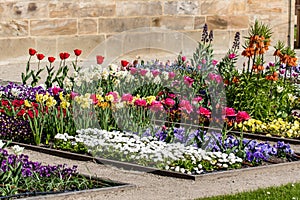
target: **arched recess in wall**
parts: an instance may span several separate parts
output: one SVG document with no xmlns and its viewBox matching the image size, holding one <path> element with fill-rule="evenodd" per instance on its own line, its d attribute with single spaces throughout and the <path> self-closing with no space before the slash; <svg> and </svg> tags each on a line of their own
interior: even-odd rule
<svg viewBox="0 0 300 200">
<path fill-rule="evenodd" d="M 168 53 L 173 55 L 175 59 L 180 52 L 188 58 L 192 58 L 193 53 L 198 46 L 198 42 L 194 40 L 185 34 L 184 33 L 162 28 L 152 27 L 145 27 L 141 28 L 135 29 L 130 30 L 111 36 L 104 41 L 98 45 L 93 49 L 89 55 L 84 61 L 84 66 L 95 65 L 96 61 L 96 56 L 101 55 L 105 57 L 104 61 L 103 66 L 107 66 L 108 64 L 112 63 L 118 59 L 123 57 L 132 52 L 136 52 L 138 55 L 138 52 L 147 49 L 154 49 L 159 55 L 159 51 Z"/>
</svg>

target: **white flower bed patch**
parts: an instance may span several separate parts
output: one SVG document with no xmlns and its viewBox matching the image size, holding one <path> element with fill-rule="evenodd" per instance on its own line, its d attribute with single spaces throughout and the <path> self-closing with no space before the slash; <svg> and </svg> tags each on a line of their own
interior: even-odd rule
<svg viewBox="0 0 300 200">
<path fill-rule="evenodd" d="M 226 169 L 235 164 L 242 162 L 242 159 L 236 156 L 232 153 L 228 154 L 220 152 L 208 152 L 199 148 L 191 146 L 184 146 L 184 144 L 178 143 L 166 143 L 162 141 L 158 141 L 157 138 L 151 137 L 140 137 L 134 134 L 128 132 L 108 131 L 88 128 L 90 129 L 77 130 L 78 135 L 74 138 L 77 141 L 83 142 L 87 147 L 92 155 L 98 157 L 136 163 L 142 165 L 154 167 L 159 167 L 167 170 L 171 170 L 189 174 L 193 173 L 196 174 L 204 173 L 202 163 L 208 163 L 218 169 Z M 55 139 L 67 140 L 70 138 L 67 134 L 58 134 Z M 189 167 L 180 167 L 173 164 L 178 162 L 185 162 L 189 163 Z"/>
</svg>

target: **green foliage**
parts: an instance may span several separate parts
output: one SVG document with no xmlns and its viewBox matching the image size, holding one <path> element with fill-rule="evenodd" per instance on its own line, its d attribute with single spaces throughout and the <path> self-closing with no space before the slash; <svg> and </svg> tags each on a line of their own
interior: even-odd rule
<svg viewBox="0 0 300 200">
<path fill-rule="evenodd" d="M 252 199 L 259 200 L 281 200 L 292 199 L 294 200 L 299 199 L 300 195 L 300 183 L 293 184 L 289 183 L 291 184 L 284 185 L 277 187 L 271 187 L 263 189 L 262 188 L 260 189 L 248 192 L 243 192 L 235 194 L 229 195 L 225 195 L 213 197 L 202 198 L 196 199 L 199 200 L 254 200 Z"/>
</svg>

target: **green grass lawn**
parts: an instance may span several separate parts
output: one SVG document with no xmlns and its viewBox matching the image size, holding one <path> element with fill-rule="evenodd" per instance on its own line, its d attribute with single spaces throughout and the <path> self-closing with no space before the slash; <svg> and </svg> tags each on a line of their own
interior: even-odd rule
<svg viewBox="0 0 300 200">
<path fill-rule="evenodd" d="M 297 183 L 293 184 L 289 184 L 278 187 L 272 187 L 264 189 L 259 189 L 254 191 L 248 192 L 244 192 L 233 195 L 225 195 L 214 197 L 196 199 L 199 200 L 300 200 L 300 183 Z"/>
</svg>

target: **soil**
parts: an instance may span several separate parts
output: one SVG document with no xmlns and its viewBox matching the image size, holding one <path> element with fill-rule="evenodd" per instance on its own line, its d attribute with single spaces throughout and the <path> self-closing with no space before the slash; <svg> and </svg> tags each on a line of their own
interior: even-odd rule
<svg viewBox="0 0 300 200">
<path fill-rule="evenodd" d="M 66 200 L 83 199 L 94 199 L 135 200 L 176 199 L 193 199 L 203 197 L 234 193 L 243 191 L 247 191 L 272 186 L 277 186 L 288 183 L 300 182 L 300 161 L 265 166 L 207 174 L 201 176 L 195 180 L 188 180 L 176 178 L 160 176 L 144 172 L 130 171 L 120 169 L 110 166 L 97 164 L 92 162 L 76 161 L 62 158 L 26 149 L 24 153 L 29 155 L 31 160 L 41 161 L 45 164 L 62 164 L 66 163 L 70 166 L 77 165 L 80 173 L 131 184 L 136 187 L 125 188 L 118 190 L 108 190 L 100 192 L 88 192 L 72 195 L 60 195 L 40 197 L 33 199 L 62 199 Z"/>
</svg>

